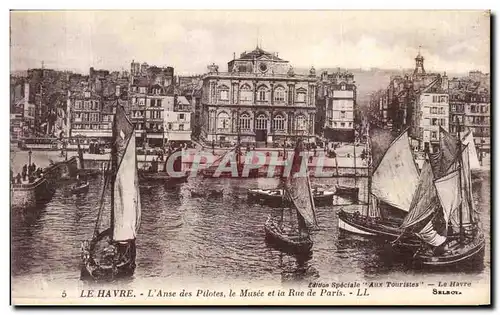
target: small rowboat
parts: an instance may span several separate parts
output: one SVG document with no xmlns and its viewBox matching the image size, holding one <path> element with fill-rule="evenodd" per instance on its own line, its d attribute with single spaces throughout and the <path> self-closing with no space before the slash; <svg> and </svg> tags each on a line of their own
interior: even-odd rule
<svg viewBox="0 0 500 315">
<path fill-rule="evenodd" d="M 274 204 L 281 205 L 283 201 L 283 189 L 248 189 L 248 199 L 251 201 L 257 201 L 261 202 Z M 319 190 L 313 189 L 312 193 L 314 200 L 315 205 L 319 206 L 324 205 L 332 205 L 333 201 L 334 192 L 330 191 Z"/>
<path fill-rule="evenodd" d="M 88 190 L 89 186 L 89 182 L 83 182 L 76 185 L 72 188 L 72 193 L 76 194 L 84 192 Z"/>
</svg>

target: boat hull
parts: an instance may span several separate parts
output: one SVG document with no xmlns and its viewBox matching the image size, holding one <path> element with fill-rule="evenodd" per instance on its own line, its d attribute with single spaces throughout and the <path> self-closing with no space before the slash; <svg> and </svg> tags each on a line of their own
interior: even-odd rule
<svg viewBox="0 0 500 315">
<path fill-rule="evenodd" d="M 305 238 L 291 237 L 282 231 L 274 224 L 269 218 L 264 227 L 265 231 L 265 238 L 267 243 L 273 247 L 282 251 L 291 253 L 300 254 L 306 254 L 310 253 L 313 245 L 313 243 L 310 237 Z"/>
<path fill-rule="evenodd" d="M 394 220 L 376 220 L 372 218 L 368 218 L 360 214 L 350 213 L 341 210 L 338 214 L 338 226 L 340 230 L 349 233 L 357 234 L 358 235 L 382 239 L 388 241 L 393 241 L 398 240 L 397 244 L 394 244 L 394 248 L 401 249 L 409 249 L 413 251 L 417 249 L 421 244 L 420 240 L 415 237 L 406 237 L 401 239 L 400 237 L 403 232 L 399 227 L 398 221 Z"/>
<path fill-rule="evenodd" d="M 284 204 L 287 206 L 288 202 L 284 201 L 282 196 L 279 190 L 254 190 L 250 189 L 247 194 L 250 201 L 259 202 L 270 205 L 280 206 Z M 313 197 L 315 205 L 318 206 L 333 205 L 334 192 L 325 191 L 323 192 L 313 193 Z"/>
<path fill-rule="evenodd" d="M 82 257 L 81 280 L 99 282 L 107 282 L 120 279 L 128 278 L 134 275 L 136 265 L 135 261 L 136 253 L 135 240 L 132 240 L 125 244 L 115 243 L 117 250 L 117 255 L 122 258 L 114 265 L 98 263 L 94 257 L 96 244 L 105 238 L 110 236 L 112 232 L 111 227 L 101 233 L 90 242 L 90 246 L 88 251 L 82 251 Z"/>
<path fill-rule="evenodd" d="M 11 187 L 11 208 L 16 209 L 23 209 L 32 208 L 38 205 L 46 202 L 51 199 L 52 195 L 54 194 L 54 190 L 52 186 L 46 178 L 43 177 L 38 179 L 32 183 L 24 184 L 13 184 Z"/>
<path fill-rule="evenodd" d="M 139 175 L 139 179 L 142 181 L 162 181 L 167 183 L 176 182 L 186 182 L 189 176 L 188 174 L 181 175 L 183 176 L 175 177 L 171 176 L 165 172 L 140 172 Z"/>
<path fill-rule="evenodd" d="M 417 251 L 414 256 L 414 262 L 416 265 L 430 267 L 442 268 L 445 267 L 452 267 L 461 266 L 469 263 L 476 262 L 484 258 L 485 242 L 484 237 L 481 237 L 477 242 L 468 248 L 459 251 L 458 253 L 449 255 L 429 255 L 425 254 L 420 251 Z"/>
</svg>

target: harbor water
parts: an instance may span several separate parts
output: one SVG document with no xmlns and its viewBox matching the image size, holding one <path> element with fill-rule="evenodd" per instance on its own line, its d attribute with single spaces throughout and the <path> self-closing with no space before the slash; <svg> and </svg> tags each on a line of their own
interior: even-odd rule
<svg viewBox="0 0 500 315">
<path fill-rule="evenodd" d="M 251 188 L 275 188 L 278 183 L 276 179 L 263 178 L 255 179 L 215 179 L 189 178 L 188 182 L 168 187 L 161 183 L 148 183 L 141 187 L 142 221 L 137 237 L 137 267 L 132 283 L 147 279 L 156 279 L 171 283 L 185 279 L 213 279 L 219 283 L 236 280 L 247 281 L 264 281 L 278 285 L 288 281 L 376 280 L 381 279 L 399 280 L 438 281 L 448 276 L 446 271 L 433 272 L 413 269 L 403 262 L 388 256 L 384 243 L 375 240 L 339 233 L 336 213 L 342 208 L 351 211 L 363 211 L 364 204 L 354 205 L 348 200 L 336 198 L 333 205 L 316 209 L 320 228 L 312 235 L 314 242 L 312 257 L 304 258 L 282 253 L 266 245 L 263 225 L 268 215 L 280 211 L 264 205 L 255 204 L 247 202 L 247 190 Z M 18 282 L 27 283 L 40 280 L 48 282 L 58 280 L 79 283 L 81 257 L 80 246 L 82 241 L 91 237 L 95 225 L 103 182 L 101 176 L 90 180 L 90 191 L 75 195 L 71 193 L 71 183 L 61 184 L 50 201 L 40 209 L 13 212 L 11 218 L 12 233 L 11 240 L 11 271 L 14 288 Z M 490 253 L 490 171 L 481 171 L 473 180 L 474 200 L 480 215 L 486 241 L 484 264 L 475 268 L 457 272 L 471 281 L 489 281 Z M 336 184 L 354 184 L 354 178 L 324 178 L 312 180 L 312 186 L 333 190 Z M 223 190 L 223 197 L 199 198 L 191 196 L 191 191 L 208 191 L 214 189 Z M 366 200 L 367 180 L 363 178 L 356 181 L 360 191 L 360 200 Z M 104 206 L 109 210 L 109 199 Z M 455 280 L 457 273 L 456 269 L 452 274 Z M 104 223 L 108 213 L 104 210 Z"/>
</svg>

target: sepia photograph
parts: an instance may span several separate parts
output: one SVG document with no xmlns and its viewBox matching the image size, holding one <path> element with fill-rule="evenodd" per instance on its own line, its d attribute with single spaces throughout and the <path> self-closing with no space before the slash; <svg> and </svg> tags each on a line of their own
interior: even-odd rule
<svg viewBox="0 0 500 315">
<path fill-rule="evenodd" d="M 312 305 L 377 306 L 414 305 L 491 305 L 491 132 L 491 12 L 486 10 L 399 11 L 281 10 L 10 10 L 10 291 L 12 305 Z"/>
</svg>

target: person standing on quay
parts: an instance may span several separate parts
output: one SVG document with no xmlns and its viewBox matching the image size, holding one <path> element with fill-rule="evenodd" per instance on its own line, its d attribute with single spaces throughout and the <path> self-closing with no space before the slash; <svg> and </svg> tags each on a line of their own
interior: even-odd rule
<svg viewBox="0 0 500 315">
<path fill-rule="evenodd" d="M 26 179 L 28 168 L 26 164 L 23 167 L 22 171 L 22 175 L 23 181 L 26 181 Z"/>
</svg>

